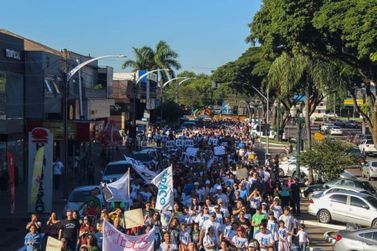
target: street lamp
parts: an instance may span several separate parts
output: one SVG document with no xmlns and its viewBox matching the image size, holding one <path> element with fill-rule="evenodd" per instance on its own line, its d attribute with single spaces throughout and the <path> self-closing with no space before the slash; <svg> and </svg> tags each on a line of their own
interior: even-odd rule
<svg viewBox="0 0 377 251">
<path fill-rule="evenodd" d="M 297 130 L 296 149 L 296 156 L 297 158 L 299 154 L 301 149 L 301 129 L 302 125 L 304 122 L 304 118 L 303 118 L 301 113 L 300 112 L 296 107 L 297 106 L 292 106 L 290 109 L 290 114 L 293 119 L 295 119 L 295 122 L 297 126 Z M 298 160 L 296 157 L 296 177 L 300 180 L 301 173 L 300 170 L 300 165 Z"/>
<path fill-rule="evenodd" d="M 178 89 L 180 85 L 189 80 L 195 79 L 197 78 L 186 78 L 184 79 L 178 83 L 178 84 L 175 91 L 175 102 L 178 103 Z"/>
<path fill-rule="evenodd" d="M 266 155 L 270 154 L 269 153 L 269 138 L 270 130 L 268 130 L 269 128 L 269 89 L 267 89 L 267 92 L 265 96 L 263 93 L 253 86 L 251 86 L 258 94 L 266 100 L 266 108 L 267 112 L 266 116 L 267 132 L 266 144 L 267 142 Z M 261 122 L 260 120 L 259 122 Z"/>
<path fill-rule="evenodd" d="M 163 88 L 165 87 L 170 83 L 176 80 L 181 79 L 187 79 L 187 77 L 176 77 L 174 78 L 173 78 L 160 85 L 161 93 L 160 92 L 161 97 L 160 104 L 160 125 L 162 128 L 162 124 L 163 118 L 162 120 L 163 112 L 163 107 L 162 109 L 163 101 Z"/>
<path fill-rule="evenodd" d="M 68 88 L 69 82 L 72 78 L 80 69 L 89 64 L 95 61 L 105 58 L 114 58 L 112 57 L 124 58 L 125 56 L 121 54 L 117 55 L 106 55 L 93 58 L 78 64 L 77 66 L 67 73 L 66 74 L 64 86 L 63 99 L 63 133 L 64 137 L 63 146 L 63 160 L 65 168 L 64 175 L 65 175 L 65 179 L 67 179 L 68 173 L 68 116 L 67 112 L 68 98 Z M 66 69 L 68 69 L 67 62 L 66 63 Z M 67 192 L 65 188 L 65 195 L 67 195 Z M 67 55 L 66 53 L 65 56 Z"/>
</svg>

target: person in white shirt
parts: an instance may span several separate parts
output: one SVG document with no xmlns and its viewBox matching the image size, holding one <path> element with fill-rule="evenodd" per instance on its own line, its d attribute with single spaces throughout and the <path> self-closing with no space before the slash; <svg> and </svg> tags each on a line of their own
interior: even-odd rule
<svg viewBox="0 0 377 251">
<path fill-rule="evenodd" d="M 260 247 L 260 251 L 274 251 L 274 239 L 270 231 L 267 231 L 267 228 L 263 223 L 260 227 L 260 231 L 255 234 L 254 238 L 259 241 Z"/>
<path fill-rule="evenodd" d="M 245 251 L 247 248 L 248 244 L 248 240 L 246 234 L 246 232 L 244 228 L 240 226 L 237 230 L 237 235 L 232 238 L 232 242 L 235 247 L 236 247 L 238 251 Z"/>
<path fill-rule="evenodd" d="M 218 206 L 219 204 L 220 210 L 221 212 L 224 217 L 229 217 L 230 213 L 229 215 L 229 211 L 227 207 L 225 206 L 224 205 L 223 201 L 220 197 L 217 201 Z"/>
<path fill-rule="evenodd" d="M 159 251 L 176 251 L 178 250 L 178 246 L 175 244 L 171 243 L 170 237 L 170 233 L 169 232 L 165 232 L 163 235 L 163 238 L 164 242 L 160 244 Z"/>
<path fill-rule="evenodd" d="M 203 246 L 206 251 L 216 251 L 219 243 L 218 238 L 215 234 L 215 230 L 213 227 L 209 227 L 208 229 L 208 233 L 205 236 L 203 240 Z"/>
<path fill-rule="evenodd" d="M 212 213 L 210 216 L 210 219 L 205 221 L 202 226 L 201 233 L 201 238 L 203 241 L 203 236 L 207 233 L 209 228 L 213 228 L 214 232 L 214 234 L 218 240 L 222 239 L 222 225 L 216 221 L 216 213 Z"/>
<path fill-rule="evenodd" d="M 238 223 L 236 221 L 234 222 L 233 222 L 229 225 L 224 228 L 223 233 L 223 241 L 224 239 L 231 242 L 234 236 L 236 236 L 238 227 Z"/>
<path fill-rule="evenodd" d="M 285 207 L 284 209 L 284 213 L 279 218 L 279 222 L 282 221 L 284 222 L 285 226 L 285 227 L 289 233 L 292 233 L 295 227 L 295 221 L 294 217 L 290 214 L 290 209 L 289 207 Z M 287 239 L 290 248 L 292 241 L 292 235 L 289 235 Z"/>
<path fill-rule="evenodd" d="M 54 189 L 59 191 L 60 187 L 61 178 L 64 166 L 62 162 L 57 158 L 53 164 L 53 177 Z"/>
<path fill-rule="evenodd" d="M 270 205 L 270 209 L 274 214 L 275 219 L 279 219 L 283 212 L 282 207 L 280 205 L 280 201 L 279 197 L 275 197 L 273 200 L 272 204 Z"/>
<path fill-rule="evenodd" d="M 182 222 L 184 223 L 181 223 L 181 232 L 179 234 L 179 241 L 180 245 L 179 246 L 179 250 L 187 250 L 188 245 L 191 241 L 190 231 L 187 227 L 186 223 Z"/>
<path fill-rule="evenodd" d="M 298 236 L 299 238 L 299 244 L 300 250 L 306 250 L 307 246 L 308 246 L 309 242 L 308 234 L 305 228 L 305 224 L 300 224 L 300 229 L 295 236 Z"/>
</svg>

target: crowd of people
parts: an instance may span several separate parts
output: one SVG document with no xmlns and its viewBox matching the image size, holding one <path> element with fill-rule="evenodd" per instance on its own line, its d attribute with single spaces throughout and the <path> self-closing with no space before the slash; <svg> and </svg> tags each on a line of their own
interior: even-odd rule
<svg viewBox="0 0 377 251">
<path fill-rule="evenodd" d="M 309 239 L 304 224 L 300 224 L 295 216 L 300 214 L 300 186 L 293 178 L 284 179 L 278 175 L 278 158 L 267 157 L 265 162 L 261 163 L 256 152 L 256 140 L 251 133 L 250 124 L 230 121 L 208 122 L 196 128 L 186 129 L 178 132 L 168 129 L 148 131 L 148 138 L 155 141 L 157 145 L 162 147 L 163 158 L 172 164 L 174 176 L 174 203 L 171 210 L 159 211 L 155 210 L 156 200 L 156 188 L 149 184 L 132 184 L 132 203 L 120 202 L 114 203 L 103 209 L 93 194 L 84 205 L 82 215 L 78 212 L 68 211 L 64 220 L 59 220 L 54 212 L 44 226 L 38 221 L 37 215 L 33 214 L 30 222 L 26 227 L 28 232 L 24 239 L 27 250 L 40 250 L 47 235 L 63 241 L 62 250 L 101 250 L 103 220 L 111 222 L 116 229 L 128 235 L 139 235 L 148 232 L 154 225 L 157 229 L 154 244 L 156 250 L 169 251 L 204 250 L 208 251 L 221 250 L 243 250 L 274 251 L 307 250 Z M 126 229 L 123 214 L 124 210 L 143 207 L 144 226 Z M 195 151 L 189 151 L 184 147 L 175 147 L 168 143 L 178 139 L 192 140 Z M 219 146 L 222 151 L 216 151 Z M 44 237 L 40 236 L 43 231 Z"/>
</svg>

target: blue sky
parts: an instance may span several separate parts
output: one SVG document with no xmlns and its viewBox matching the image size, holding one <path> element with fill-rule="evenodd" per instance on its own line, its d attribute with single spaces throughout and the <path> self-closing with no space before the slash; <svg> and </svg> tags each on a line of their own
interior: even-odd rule
<svg viewBox="0 0 377 251">
<path fill-rule="evenodd" d="M 183 66 L 181 70 L 188 70 L 207 73 L 219 66 L 236 58 L 249 47 L 245 40 L 249 32 L 247 24 L 251 21 L 252 17 L 260 7 L 260 0 L 117 0 L 8 0 L 1 3 L 0 23 L 1 27 L 47 45 L 58 50 L 65 48 L 86 55 L 98 56 L 103 55 L 124 53 L 128 58 L 133 58 L 132 47 L 153 46 L 160 40 L 165 40 L 179 55 L 179 60 Z M 121 70 L 122 59 L 109 59 L 100 62 L 100 65 L 112 65 L 116 71 Z"/>
</svg>

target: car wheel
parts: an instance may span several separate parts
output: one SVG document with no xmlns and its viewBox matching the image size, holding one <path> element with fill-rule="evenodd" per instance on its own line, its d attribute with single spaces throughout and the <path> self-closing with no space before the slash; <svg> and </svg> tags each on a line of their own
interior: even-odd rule
<svg viewBox="0 0 377 251">
<path fill-rule="evenodd" d="M 377 227 L 377 218 L 373 220 L 371 224 L 371 227 Z"/>
<path fill-rule="evenodd" d="M 331 216 L 329 211 L 324 209 L 323 209 L 318 212 L 318 221 L 322 223 L 330 223 L 331 219 Z"/>
</svg>

